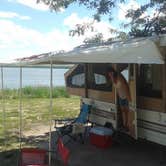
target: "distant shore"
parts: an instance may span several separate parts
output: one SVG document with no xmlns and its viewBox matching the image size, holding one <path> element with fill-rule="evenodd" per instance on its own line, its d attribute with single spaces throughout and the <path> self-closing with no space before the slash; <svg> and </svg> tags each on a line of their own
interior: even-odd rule
<svg viewBox="0 0 166 166">
<path fill-rule="evenodd" d="M 27 98 L 49 98 L 50 96 L 50 87 L 44 86 L 27 86 L 22 88 L 22 97 Z M 1 90 L 0 93 L 0 98 L 4 97 L 6 99 L 18 99 L 19 97 L 19 89 L 12 89 L 6 88 L 8 89 Z M 59 86 L 57 87 L 53 87 L 52 92 L 52 97 L 55 98 L 62 97 L 69 98 L 70 96 L 67 92 L 65 87 L 63 86 Z M 3 95 L 5 96 L 2 96 Z"/>
<path fill-rule="evenodd" d="M 22 69 L 22 85 L 23 87 L 30 86 L 50 86 L 50 69 L 48 68 L 26 68 L 26 67 Z M 16 89 L 19 88 L 20 84 L 20 70 L 19 68 L 15 68 L 9 67 L 11 68 L 4 67 L 3 70 L 3 82 L 4 88 L 12 89 Z M 53 71 L 53 86 L 65 86 L 64 73 L 69 69 L 58 69 L 54 68 Z M 1 78 L 0 80 L 0 86 L 2 85 Z M 0 73 L 0 79 L 1 77 L 1 71 Z"/>
</svg>

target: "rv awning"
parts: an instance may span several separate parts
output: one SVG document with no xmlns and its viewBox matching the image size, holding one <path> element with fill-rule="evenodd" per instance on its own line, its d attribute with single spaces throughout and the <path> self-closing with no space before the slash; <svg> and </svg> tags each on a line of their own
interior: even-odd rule
<svg viewBox="0 0 166 166">
<path fill-rule="evenodd" d="M 78 47 L 69 52 L 59 53 L 58 54 L 50 53 L 50 55 L 46 57 L 42 57 L 38 59 L 22 62 L 22 64 L 32 64 L 30 65 L 37 64 L 48 64 L 52 61 L 53 64 L 63 64 L 68 63 L 72 64 L 79 63 L 126 63 L 147 64 L 163 64 L 164 60 L 157 46 L 154 41 L 147 39 L 136 39 L 138 40 L 133 40 L 129 42 L 123 43 L 125 42 L 119 42 L 113 43 L 109 45 L 101 45 L 89 47 Z"/>
</svg>

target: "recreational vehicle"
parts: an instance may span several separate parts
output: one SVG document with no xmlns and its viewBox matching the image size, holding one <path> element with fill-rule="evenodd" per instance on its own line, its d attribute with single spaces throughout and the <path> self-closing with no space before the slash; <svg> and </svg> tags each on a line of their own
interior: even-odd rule
<svg viewBox="0 0 166 166">
<path fill-rule="evenodd" d="M 68 70 L 65 74 L 66 87 L 69 94 L 80 96 L 82 102 L 92 105 L 92 109 L 89 118 L 90 121 L 98 125 L 104 125 L 109 122 L 115 130 L 119 130 L 122 120 L 119 108 L 118 97 L 116 91 L 116 89 L 108 78 L 107 72 L 107 68 L 111 67 L 120 73 L 123 74 L 127 81 L 129 86 L 132 100 L 129 104 L 129 112 L 130 126 L 128 134 L 135 138 L 142 138 L 162 145 L 166 145 L 166 36 L 163 35 L 158 37 L 143 38 L 131 39 L 127 41 L 124 41 L 91 45 L 91 44 L 78 47 L 71 51 L 58 53 L 57 54 L 51 53 L 49 55 L 38 58 L 38 59 L 22 62 L 22 65 L 27 64 L 74 64 L 74 66 Z"/>
<path fill-rule="evenodd" d="M 156 64 L 149 61 L 144 64 L 124 63 L 119 58 L 119 63 L 97 63 L 77 64 L 66 73 L 65 77 L 67 89 L 70 94 L 81 96 L 83 102 L 92 105 L 92 109 L 90 117 L 90 121 L 100 125 L 104 125 L 108 122 L 112 123 L 114 129 L 118 130 L 121 125 L 121 121 L 119 107 L 118 103 L 116 90 L 108 78 L 107 68 L 111 66 L 118 71 L 122 73 L 128 82 L 130 89 L 131 96 L 132 100 L 129 105 L 129 115 L 131 124 L 129 133 L 132 137 L 137 138 L 142 138 L 161 144 L 166 145 L 166 68 L 165 64 Z M 158 45 L 158 48 L 164 60 L 166 53 L 166 47 L 162 47 L 161 45 Z M 135 54 L 134 49 L 132 54 Z"/>
</svg>

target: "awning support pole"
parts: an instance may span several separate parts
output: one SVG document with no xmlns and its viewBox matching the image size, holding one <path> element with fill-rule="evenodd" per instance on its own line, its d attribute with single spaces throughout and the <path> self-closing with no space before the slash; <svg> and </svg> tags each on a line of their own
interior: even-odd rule
<svg viewBox="0 0 166 166">
<path fill-rule="evenodd" d="M 4 81 L 3 70 L 3 66 L 1 66 L 1 88 L 2 102 L 3 117 L 3 128 L 4 132 L 3 130 L 4 138 L 4 151 L 6 151 L 6 112 L 5 103 L 4 88 Z"/>
<path fill-rule="evenodd" d="M 84 65 L 85 79 L 85 97 L 88 98 L 88 64 L 85 63 Z"/>
<path fill-rule="evenodd" d="M 22 117 L 23 119 L 22 110 L 22 67 L 20 67 L 20 81 L 19 96 L 19 111 L 18 109 L 19 113 L 19 138 L 20 148 L 19 146 L 21 152 L 22 144 Z"/>
<path fill-rule="evenodd" d="M 52 145 L 51 141 L 52 142 L 51 138 L 52 126 L 52 119 L 53 105 L 52 93 L 53 87 L 53 72 L 52 63 L 52 59 L 50 62 L 50 102 L 49 117 L 50 128 L 49 131 L 49 166 L 51 166 L 51 143 Z"/>
</svg>

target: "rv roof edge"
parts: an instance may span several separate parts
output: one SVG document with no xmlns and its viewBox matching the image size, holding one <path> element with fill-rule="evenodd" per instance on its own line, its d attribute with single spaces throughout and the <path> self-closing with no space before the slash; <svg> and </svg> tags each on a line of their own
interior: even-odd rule
<svg viewBox="0 0 166 166">
<path fill-rule="evenodd" d="M 160 36 L 160 46 L 166 46 L 166 34 L 164 34 Z"/>
<path fill-rule="evenodd" d="M 141 38 L 136 38 L 125 41 L 119 41 L 108 43 L 103 44 L 103 43 L 99 44 L 89 45 L 84 45 L 80 47 L 77 47 L 70 51 L 64 52 L 66 51 L 60 52 L 51 52 L 24 58 L 15 63 L 12 63 L 13 65 L 18 66 L 28 66 L 47 65 L 50 63 L 50 59 L 54 60 L 53 61 L 53 64 L 61 64 L 66 65 L 70 64 L 89 63 L 114 63 L 147 64 L 164 64 L 164 59 L 161 54 L 159 46 L 160 47 L 166 46 L 166 35 L 159 35 L 161 36 L 156 36 Z"/>
<path fill-rule="evenodd" d="M 7 67 L 11 68 L 9 67 L 16 68 L 20 68 L 18 67 L 27 68 L 33 68 L 31 67 L 36 68 L 50 68 L 50 64 L 38 64 L 34 65 L 30 64 L 26 64 L 22 63 L 23 64 L 15 63 L 0 63 L 0 66 L 3 67 Z M 52 67 L 54 69 L 67 69 L 74 66 L 72 65 L 74 64 L 53 64 Z"/>
</svg>

